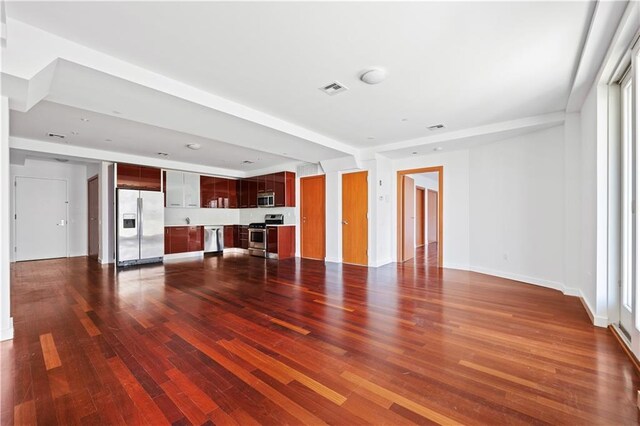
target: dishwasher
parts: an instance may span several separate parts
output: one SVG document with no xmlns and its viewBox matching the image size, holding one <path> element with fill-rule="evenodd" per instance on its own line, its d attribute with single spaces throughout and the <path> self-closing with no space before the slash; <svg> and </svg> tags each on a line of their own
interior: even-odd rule
<svg viewBox="0 0 640 426">
<path fill-rule="evenodd" d="M 205 254 L 210 253 L 217 253 L 222 254 L 224 247 L 224 237 L 223 226 L 204 226 L 204 250 Z"/>
</svg>

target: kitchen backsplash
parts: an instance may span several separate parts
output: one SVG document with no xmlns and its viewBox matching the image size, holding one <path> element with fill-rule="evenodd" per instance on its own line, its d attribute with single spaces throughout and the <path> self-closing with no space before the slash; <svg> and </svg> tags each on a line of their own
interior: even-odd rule
<svg viewBox="0 0 640 426">
<path fill-rule="evenodd" d="M 186 219 L 188 216 L 191 225 L 235 225 L 233 224 L 247 225 L 253 222 L 264 222 L 264 218 L 266 214 L 284 214 L 284 220 L 285 224 L 296 224 L 295 207 L 280 207 L 276 208 L 255 208 L 233 209 L 193 208 L 165 208 L 165 226 L 187 225 Z"/>
<path fill-rule="evenodd" d="M 240 217 L 240 224 L 245 225 L 255 222 L 264 222 L 264 218 L 266 214 L 284 214 L 284 223 L 287 224 L 295 225 L 296 221 L 295 211 L 295 207 L 275 207 L 273 208 L 255 208 L 239 209 Z"/>
</svg>

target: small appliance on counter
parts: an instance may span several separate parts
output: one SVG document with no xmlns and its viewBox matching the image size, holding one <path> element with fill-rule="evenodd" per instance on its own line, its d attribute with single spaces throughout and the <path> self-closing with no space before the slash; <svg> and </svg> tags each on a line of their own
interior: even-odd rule
<svg viewBox="0 0 640 426">
<path fill-rule="evenodd" d="M 214 253 L 222 254 L 224 247 L 224 227 L 219 225 L 215 226 L 204 226 L 204 250 L 205 254 Z"/>
<path fill-rule="evenodd" d="M 279 225 L 284 224 L 284 214 L 267 214 L 265 217 L 265 222 L 259 223 L 253 223 L 249 224 L 249 254 L 253 256 L 262 257 L 267 257 L 267 231 L 266 229 L 267 225 Z"/>
</svg>

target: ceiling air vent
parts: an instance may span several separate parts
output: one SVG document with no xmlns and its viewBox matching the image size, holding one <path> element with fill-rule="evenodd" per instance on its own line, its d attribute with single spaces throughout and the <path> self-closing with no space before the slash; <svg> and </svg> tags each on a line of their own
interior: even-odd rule
<svg viewBox="0 0 640 426">
<path fill-rule="evenodd" d="M 50 137 L 58 138 L 61 139 L 65 139 L 65 135 L 58 134 L 52 133 L 50 133 L 46 134 Z"/>
<path fill-rule="evenodd" d="M 329 95 L 332 96 L 347 90 L 345 86 L 338 82 L 333 82 L 320 88 L 320 90 Z"/>
<path fill-rule="evenodd" d="M 442 124 L 438 124 L 436 125 L 428 126 L 427 129 L 431 131 L 437 130 L 445 128 L 446 127 Z"/>
</svg>

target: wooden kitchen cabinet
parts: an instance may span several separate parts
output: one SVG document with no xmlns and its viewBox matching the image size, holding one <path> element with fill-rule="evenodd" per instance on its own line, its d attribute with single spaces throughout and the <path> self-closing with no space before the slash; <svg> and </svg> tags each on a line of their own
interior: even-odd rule
<svg viewBox="0 0 640 426">
<path fill-rule="evenodd" d="M 248 233 L 249 235 L 249 230 L 248 226 L 244 225 L 240 226 L 239 227 L 239 248 L 248 249 L 249 242 L 248 240 L 249 238 Z"/>
<path fill-rule="evenodd" d="M 204 249 L 204 238 L 203 234 L 204 228 L 201 226 L 173 226 L 171 227 L 165 227 L 165 254 L 186 253 L 184 252 L 201 251 Z"/>
<path fill-rule="evenodd" d="M 203 230 L 204 230 L 202 226 L 193 226 L 189 227 L 188 236 L 188 251 L 200 251 L 204 250 L 204 245 Z"/>
<path fill-rule="evenodd" d="M 239 185 L 240 187 L 240 180 L 231 180 L 230 178 L 228 186 L 228 208 L 238 208 L 239 203 L 238 199 L 240 190 Z"/>
<path fill-rule="evenodd" d="M 238 197 L 241 192 L 240 185 L 240 180 L 229 179 L 218 177 L 200 176 L 201 203 L 201 207 L 206 208 L 239 208 L 239 203 Z"/>
<path fill-rule="evenodd" d="M 248 207 L 251 208 L 256 208 L 257 206 L 258 184 L 258 179 L 256 178 L 249 178 L 247 179 L 248 183 Z"/>
<path fill-rule="evenodd" d="M 240 189 L 239 192 L 239 199 L 238 208 L 249 208 L 249 179 L 238 179 Z"/>
<path fill-rule="evenodd" d="M 156 191 L 161 191 L 161 170 L 156 168 L 129 164 L 118 163 L 117 168 L 117 178 L 116 180 L 118 188 L 134 189 Z"/>
<path fill-rule="evenodd" d="M 296 177 L 295 173 L 291 172 L 284 172 L 285 176 L 285 207 L 296 207 Z"/>
<path fill-rule="evenodd" d="M 275 174 L 269 174 L 263 176 L 265 188 L 265 192 L 269 193 L 270 192 L 275 192 Z"/>
<path fill-rule="evenodd" d="M 276 255 L 279 260 L 290 258 L 295 256 L 295 226 L 267 226 L 267 251 L 269 254 Z"/>
<path fill-rule="evenodd" d="M 215 180 L 215 193 L 217 200 L 217 208 L 227 208 L 229 200 L 229 181 L 228 179 L 216 177 Z"/>
<path fill-rule="evenodd" d="M 235 247 L 234 240 L 234 225 L 225 225 L 224 227 L 224 231 L 223 238 L 224 248 L 231 248 Z"/>
<path fill-rule="evenodd" d="M 209 176 L 200 176 L 201 205 L 202 208 L 213 208 L 217 207 L 217 199 L 215 193 L 215 182 L 216 178 Z"/>
</svg>

